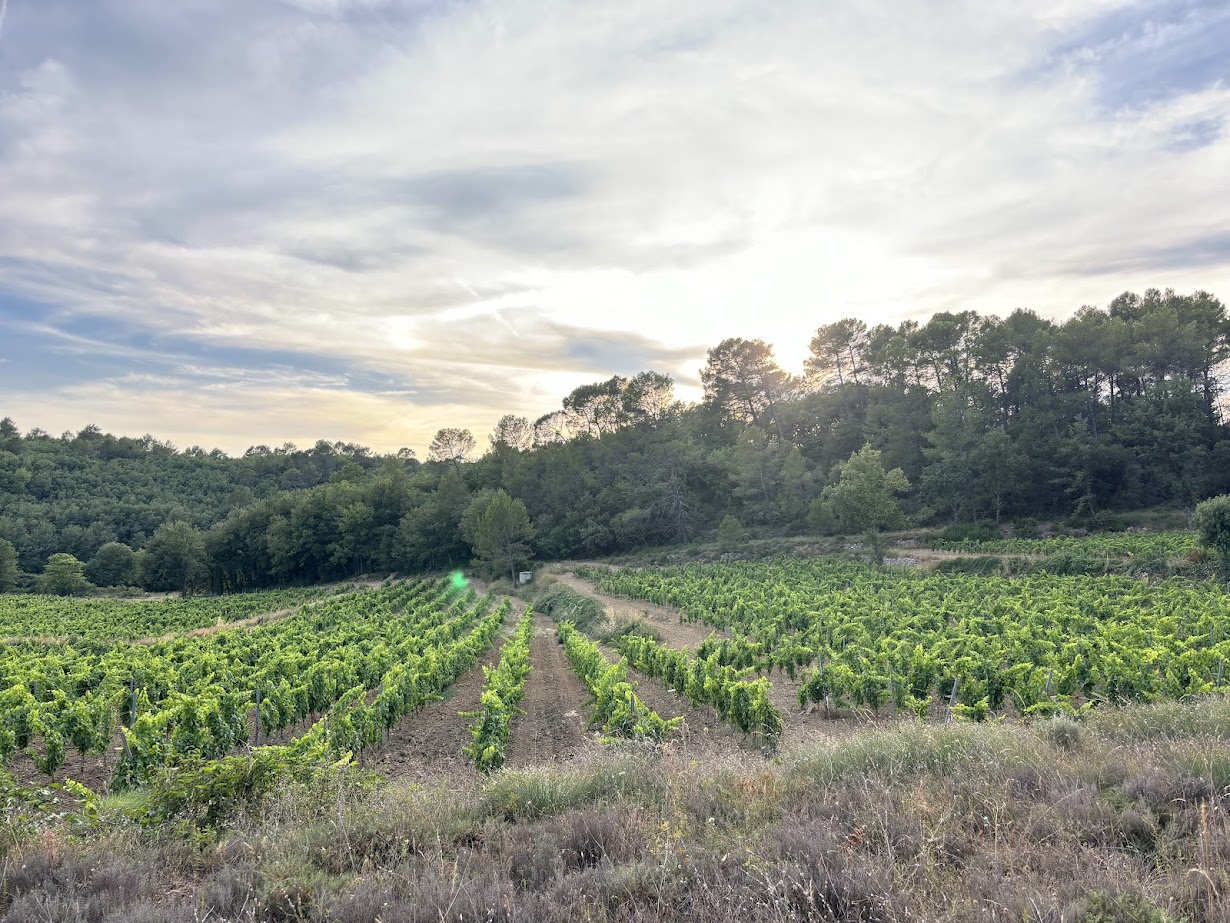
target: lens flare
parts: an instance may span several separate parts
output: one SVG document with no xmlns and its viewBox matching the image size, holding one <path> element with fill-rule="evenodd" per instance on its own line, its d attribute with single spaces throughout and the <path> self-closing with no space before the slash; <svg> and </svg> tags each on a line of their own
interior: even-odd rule
<svg viewBox="0 0 1230 923">
<path fill-rule="evenodd" d="M 468 586 L 468 581 L 461 571 L 456 571 L 451 576 L 451 581 L 453 589 L 458 591 L 463 590 Z"/>
</svg>

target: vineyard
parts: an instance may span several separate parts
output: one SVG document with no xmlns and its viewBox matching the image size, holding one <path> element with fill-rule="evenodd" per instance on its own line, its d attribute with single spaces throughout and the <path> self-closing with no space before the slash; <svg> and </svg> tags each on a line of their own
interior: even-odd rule
<svg viewBox="0 0 1230 923">
<path fill-rule="evenodd" d="M 12 641 L 0 652 L 0 765 L 9 764 L 19 752 L 29 755 L 41 773 L 52 777 L 74 754 L 82 767 L 90 757 L 103 761 L 113 789 L 142 784 L 167 767 L 223 757 L 244 745 L 258 745 L 280 731 L 301 730 L 294 745 L 302 751 L 360 754 L 377 743 L 400 718 L 435 698 L 492 644 L 509 611 L 509 603 L 455 589 L 447 582 L 413 581 L 323 598 L 269 624 L 197 635 L 186 634 L 146 643 L 91 639 L 74 641 Z M 87 603 L 63 603 L 68 615 L 55 613 L 56 602 L 38 597 L 20 628 L 76 621 L 105 637 L 110 604 L 91 620 Z M 181 630 L 202 620 L 208 608 L 205 602 L 167 603 L 168 612 L 125 624 L 126 628 L 168 627 L 178 615 Z M 220 600 L 214 618 L 252 611 L 255 601 Z M 265 605 L 282 605 L 311 596 L 303 593 L 262 595 Z"/>
<path fill-rule="evenodd" d="M 800 678 L 799 705 L 819 704 L 925 717 L 941 708 L 959 717 L 982 719 L 996 713 L 1039 714 L 1081 711 L 1093 703 L 1176 699 L 1223 689 L 1230 681 L 1230 598 L 1218 584 L 1174 580 L 1152 583 L 1117 577 L 1069 577 L 1038 573 L 1013 579 L 875 569 L 858 564 L 793 560 L 780 562 L 694 565 L 633 570 L 581 569 L 603 592 L 678 608 L 682 620 L 697 621 L 720 632 L 701 645 L 695 662 Z M 672 685 L 703 695 L 704 686 L 674 654 L 634 642 L 628 648 L 630 660 L 668 677 Z"/>
<path fill-rule="evenodd" d="M 1198 550 L 1200 546 L 1197 536 L 1191 532 L 1165 532 L 1161 533 L 1112 533 L 1081 537 L 1061 536 L 1033 539 L 1019 538 L 984 540 L 939 541 L 934 546 L 941 550 L 986 554 L 1015 554 L 1048 556 L 1053 554 L 1068 553 L 1091 557 L 1155 559 L 1189 554 Z"/>
<path fill-rule="evenodd" d="M 209 790 L 218 780 L 256 771 L 273 775 L 289 766 L 371 757 L 398 770 L 419 758 L 455 767 L 455 755 L 485 774 L 501 769 L 508 760 L 515 724 L 523 718 L 531 723 L 524 733 L 535 739 L 547 721 L 550 752 L 583 752 L 583 742 L 633 740 L 660 743 L 684 731 L 679 713 L 660 714 L 640 699 L 624 653 L 632 654 L 647 676 L 664 677 L 667 652 L 650 659 L 647 638 L 623 637 L 613 658 L 564 617 L 551 627 L 550 656 L 534 640 L 544 634 L 531 606 L 508 628 L 514 601 L 480 594 L 458 576 L 446 579 L 397 581 L 378 587 L 339 587 L 184 600 L 80 600 L 38 596 L 5 597 L 0 629 L 9 639 L 0 654 L 0 791 L 20 780 L 88 779 L 94 790 L 144 789 L 173 777 Z M 744 671 L 704 660 L 686 664 L 690 700 L 712 705 L 737 728 L 775 739 L 781 720 L 764 698 L 765 680 L 746 681 Z M 537 701 L 550 703 L 551 714 L 529 714 L 520 707 L 536 667 L 549 671 L 537 680 Z M 428 747 L 403 746 L 422 734 L 439 737 Z M 573 689 L 571 700 L 547 695 L 544 688 Z M 539 759 L 521 747 L 521 764 Z M 583 715 L 574 727 L 565 718 L 573 711 Z M 469 721 L 463 733 L 454 719 Z"/>
<path fill-rule="evenodd" d="M 642 702 L 627 679 L 627 665 L 622 661 L 612 665 L 605 657 L 597 645 L 583 636 L 571 622 L 565 621 L 559 626 L 558 635 L 572 665 L 594 697 L 595 705 L 592 723 L 601 726 L 603 733 L 614 736 L 661 740 L 680 723 L 676 720 L 664 720 Z"/>
<path fill-rule="evenodd" d="M 189 600 L 76 600 L 24 595 L 4 598 L 0 660 L 0 921 L 74 917 L 27 914 L 48 887 L 16 859 L 41 845 L 92 851 L 88 869 L 105 868 L 107 843 L 157 852 L 160 843 L 222 844 L 208 854 L 262 869 L 234 891 L 247 908 L 206 904 L 174 919 L 390 920 L 386 891 L 358 902 L 374 869 L 389 868 L 396 880 L 431 856 L 436 865 L 404 890 L 404 906 L 456 900 L 455 875 L 479 896 L 485 881 L 508 887 L 439 919 L 500 919 L 498 908 L 538 899 L 570 875 L 582 900 L 554 919 L 577 919 L 594 900 L 581 882 L 606 868 L 661 869 L 638 919 L 654 919 L 662 881 L 693 903 L 713 891 L 708 878 L 687 886 L 697 857 L 719 876 L 738 855 L 748 858 L 721 887 L 751 887 L 766 868 L 788 867 L 820 842 L 832 864 L 817 867 L 827 894 L 864 893 L 866 868 L 901 869 L 882 893 L 909 894 L 920 860 L 938 869 L 953 861 L 953 843 L 980 863 L 1016 842 L 1020 869 L 1065 844 L 1085 861 L 1092 843 L 1116 860 L 1152 835 L 1177 874 L 1174 900 L 1188 900 L 1186 869 L 1216 873 L 1230 858 L 1225 802 L 1230 708 L 1217 693 L 1230 685 L 1230 595 L 1215 581 L 1055 575 L 1041 570 L 1010 578 L 868 566 L 831 558 L 617 569 L 592 564 L 544 577 L 531 605 L 454 577 Z M 832 918 L 830 904 L 795 906 L 785 878 L 744 896 L 749 907 L 781 899 L 771 920 Z M 636 880 L 624 874 L 609 885 L 619 907 Z M 942 880 L 948 890 L 967 878 L 973 858 Z M 231 894 L 219 876 L 209 894 Z"/>
<path fill-rule="evenodd" d="M 132 640 L 225 625 L 262 615 L 296 607 L 324 596 L 347 592 L 344 587 L 283 590 L 216 597 L 159 600 L 79 599 L 29 595 L 0 595 L 0 636 L 6 639 L 75 637 L 97 641 Z"/>
<path fill-rule="evenodd" d="M 482 709 L 472 715 L 478 719 L 471 729 L 472 741 L 465 751 L 481 771 L 489 772 L 504 765 L 512 718 L 520 711 L 517 707 L 524 695 L 526 681 L 530 671 L 530 647 L 533 634 L 533 613 L 531 608 L 522 616 L 513 640 L 504 646 L 498 665 L 493 669 L 484 668 L 487 682 L 482 697 Z"/>
<path fill-rule="evenodd" d="M 460 578 L 395 581 L 380 586 L 315 588 L 207 599 L 125 601 L 8 596 L 0 604 L 0 764 L 1 776 L 90 778 L 93 787 L 116 791 L 149 786 L 171 771 L 189 772 L 260 749 L 315 763 L 350 759 L 388 764 L 385 748 L 394 742 L 394 769 L 419 760 L 495 773 L 517 752 L 517 765 L 622 739 L 667 745 L 703 725 L 702 747 L 733 741 L 764 753 L 779 749 L 792 729 L 853 711 L 867 716 L 970 719 L 1083 713 L 1096 704 L 1177 700 L 1230 686 L 1230 598 L 1217 582 L 1052 575 L 1041 570 L 1014 578 L 880 568 L 834 560 L 789 560 L 629 569 L 577 568 L 580 591 L 565 582 L 549 588 L 532 608 L 473 588 Z M 601 593 L 660 605 L 666 641 L 646 623 L 607 624 Z M 414 742 L 435 728 L 439 738 L 429 747 Z M 1181 548 L 1174 536 L 1161 536 L 1156 547 Z"/>
</svg>

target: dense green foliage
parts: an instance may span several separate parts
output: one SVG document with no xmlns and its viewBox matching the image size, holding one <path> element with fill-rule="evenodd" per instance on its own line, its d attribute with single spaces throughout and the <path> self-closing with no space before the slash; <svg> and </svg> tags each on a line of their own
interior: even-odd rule
<svg viewBox="0 0 1230 923">
<path fill-rule="evenodd" d="M 490 772 L 504 765 L 513 715 L 520 713 L 518 705 L 524 695 L 526 681 L 530 671 L 530 648 L 534 630 L 532 607 L 522 616 L 513 639 L 504 645 L 499 662 L 494 669 L 484 668 L 486 684 L 481 700 L 481 710 L 470 715 L 478 719 L 471 727 L 472 741 L 464 751 L 481 771 Z"/>
<path fill-rule="evenodd" d="M 64 638 L 75 636 L 86 641 L 132 640 L 188 631 L 236 622 L 256 616 L 288 609 L 336 592 L 345 593 L 345 589 L 313 588 L 271 591 L 214 598 L 171 599 L 152 601 L 134 600 L 68 599 L 48 596 L 14 595 L 0 597 L 0 637 L 13 639 L 28 638 Z"/>
<path fill-rule="evenodd" d="M 61 552 L 50 556 L 40 582 L 40 588 L 43 593 L 62 596 L 80 595 L 91 588 L 84 575 L 85 565 L 71 554 Z"/>
<path fill-rule="evenodd" d="M 627 677 L 627 664 L 622 658 L 615 664 L 610 664 L 596 644 L 584 637 L 571 622 L 565 621 L 558 625 L 558 637 L 573 668 L 594 697 L 594 703 L 591 724 L 601 727 L 604 734 L 611 736 L 648 739 L 660 741 L 682 722 L 679 718 L 664 720 L 640 701 Z"/>
<path fill-rule="evenodd" d="M 1194 522 L 1203 543 L 1217 553 L 1221 558 L 1226 575 L 1230 577 L 1230 495 L 1224 495 L 1204 501 L 1196 508 Z"/>
<path fill-rule="evenodd" d="M 568 621 L 584 633 L 593 634 L 593 629 L 602 625 L 606 618 L 606 610 L 602 603 L 597 600 L 576 591 L 562 583 L 556 583 L 535 599 L 535 606 L 538 611 L 549 615 L 557 622 Z"/>
<path fill-rule="evenodd" d="M 205 530 L 232 510 L 283 491 L 308 488 L 334 480 L 359 477 L 391 460 L 399 464 L 413 453 L 382 459 L 360 446 L 322 441 L 305 451 L 288 444 L 281 447 L 253 446 L 240 458 L 229 458 L 217 450 L 206 452 L 195 446 L 181 452 L 148 436 L 137 439 L 104 434 L 94 426 L 56 438 L 36 428 L 22 437 L 12 419 L 0 420 L 0 536 L 15 543 L 23 570 L 39 573 L 51 553 L 65 551 L 87 561 L 105 544 L 114 540 L 139 549 L 161 524 L 178 519 Z"/>
<path fill-rule="evenodd" d="M 713 535 L 728 515 L 753 534 L 840 530 L 875 533 L 895 522 L 983 522 L 1025 517 L 1092 523 L 1105 512 L 1165 504 L 1189 510 L 1204 498 L 1230 492 L 1230 443 L 1218 370 L 1229 353 L 1227 309 L 1208 293 L 1147 292 L 1117 296 L 1106 309 L 1084 308 L 1062 324 L 1019 310 L 1004 318 L 962 312 L 872 328 L 849 318 L 817 329 L 803 377 L 785 372 L 762 341 L 729 338 L 711 349 L 702 374 L 706 398 L 692 407 L 677 402 L 670 378 L 651 372 L 584 385 L 563 398 L 561 408 L 534 421 L 508 414 L 495 426 L 487 452 L 475 459 L 473 435 L 451 427 L 441 430 L 422 466 L 406 451 L 379 458 L 360 447 L 320 442 L 311 449 L 253 447 L 241 458 L 102 434 L 94 427 L 56 439 L 36 430 L 22 437 L 10 419 L 0 424 L 0 537 L 13 541 L 25 572 L 40 573 L 51 553 L 66 552 L 86 562 L 112 541 L 146 552 L 138 576 L 145 586 L 198 590 L 203 561 L 211 589 L 223 591 L 462 565 L 476 555 L 510 570 L 527 557 L 583 557 Z M 479 530 L 479 513 L 502 491 L 528 514 L 501 520 L 510 530 Z M 874 452 L 888 481 L 855 477 Z M 154 533 L 175 523 L 175 542 L 154 543 Z M 898 509 L 889 500 L 909 484 Z"/>
<path fill-rule="evenodd" d="M 88 579 L 98 587 L 120 587 L 134 584 L 137 576 L 137 559 L 132 549 L 123 543 L 109 542 L 101 547 L 90 560 L 86 566 L 85 573 Z"/>
<path fill-rule="evenodd" d="M 847 533 L 872 533 L 902 525 L 904 518 L 896 495 L 908 492 L 909 484 L 900 468 L 884 471 L 879 452 L 868 444 L 835 469 L 836 480 L 824 489 L 819 499 L 813 506 L 812 519 L 827 518 L 838 528 Z"/>
<path fill-rule="evenodd" d="M 1089 557 L 1108 556 L 1114 558 L 1134 557 L 1156 559 L 1174 555 L 1186 555 L 1200 547 L 1196 535 L 1189 532 L 1167 532 L 1163 533 L 1111 533 L 1080 537 L 1062 536 L 1035 539 L 1017 538 L 1008 539 L 998 538 L 983 540 L 973 539 L 935 542 L 935 547 L 945 550 L 998 554 L 1052 555 L 1063 552 L 1077 553 Z"/>
<path fill-rule="evenodd" d="M 172 521 L 159 526 L 136 559 L 136 567 L 141 585 L 154 591 L 177 591 L 186 595 L 206 589 L 210 583 L 209 559 L 202 534 L 183 521 Z"/>
<path fill-rule="evenodd" d="M 106 754 L 122 724 L 123 750 L 112 784 L 122 786 L 148 781 L 160 768 L 187 760 L 219 758 L 249 739 L 249 707 L 254 707 L 257 733 L 267 735 L 327 711 L 331 714 L 305 737 L 338 753 L 357 752 L 375 743 L 403 715 L 435 697 L 489 647 L 508 610 L 507 602 L 493 610 L 493 600 L 453 590 L 449 581 L 394 584 L 315 602 L 291 615 L 256 627 L 179 636 L 151 643 L 11 641 L 0 652 L 0 765 L 23 749 L 48 776 L 62 764 L 69 743 L 81 754 Z"/>
<path fill-rule="evenodd" d="M 745 539 L 745 533 L 739 521 L 733 515 L 727 514 L 718 525 L 717 534 L 717 540 L 719 547 L 722 551 L 731 551 Z"/>
<path fill-rule="evenodd" d="M 460 600 L 447 609 L 440 609 L 425 632 L 423 623 L 416 630 L 421 636 L 406 635 L 400 646 L 393 648 L 394 659 L 380 678 L 375 697 L 368 703 L 368 691 L 360 684 L 342 695 L 326 719 L 317 723 L 304 738 L 326 740 L 331 753 L 345 757 L 379 744 L 400 718 L 441 697 L 442 692 L 472 666 L 492 644 L 511 609 L 507 599 L 491 611 L 491 598 L 487 597 L 476 607 L 466 609 Z M 464 600 L 472 599 L 472 592 Z"/>
<path fill-rule="evenodd" d="M 19 575 L 17 553 L 12 543 L 6 539 L 0 538 L 0 594 L 9 592 L 15 588 Z"/>
<path fill-rule="evenodd" d="M 809 515 L 809 523 L 815 531 L 863 532 L 877 564 L 883 563 L 883 547 L 879 533 L 886 528 L 898 528 L 906 522 L 896 495 L 908 492 L 909 484 L 900 468 L 884 471 L 880 453 L 869 444 L 850 456 L 849 461 L 834 468 L 834 482 L 825 487 L 819 499 L 813 502 Z"/>
<path fill-rule="evenodd" d="M 746 733 L 757 734 L 775 743 L 784 727 L 781 716 L 769 699 L 767 678 L 747 679 L 748 670 L 742 670 L 722 662 L 721 653 L 716 651 L 706 657 L 692 656 L 686 651 L 669 648 L 652 639 L 636 633 L 627 633 L 617 640 L 616 647 L 628 660 L 632 667 L 651 676 L 661 678 L 663 682 L 696 704 L 712 706 L 722 718 Z"/>
<path fill-rule="evenodd" d="M 477 561 L 489 565 L 510 575 L 511 580 L 515 585 L 518 570 L 529 563 L 531 553 L 529 544 L 535 534 L 524 503 L 509 496 L 504 490 L 500 489 L 493 494 L 476 523 L 474 546 Z"/>
<path fill-rule="evenodd" d="M 1230 685 L 1230 596 L 1218 585 L 1169 580 L 1154 584 L 1120 577 L 1071 577 L 1040 573 L 1013 578 L 890 571 L 828 561 L 792 561 L 598 571 L 600 590 L 680 607 L 684 617 L 733 631 L 761 671 L 814 665 L 800 700 L 877 710 L 886 707 L 926 714 L 938 701 L 949 701 L 957 714 L 980 718 L 1010 707 L 1023 714 L 1077 710 L 1094 701 L 1148 701 L 1201 694 Z"/>
</svg>

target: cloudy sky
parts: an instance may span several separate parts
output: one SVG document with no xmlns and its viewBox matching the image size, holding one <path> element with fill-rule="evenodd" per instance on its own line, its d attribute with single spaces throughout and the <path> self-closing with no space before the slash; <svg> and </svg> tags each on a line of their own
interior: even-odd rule
<svg viewBox="0 0 1230 923">
<path fill-rule="evenodd" d="M 690 397 L 706 349 L 727 336 L 764 337 L 797 370 L 815 326 L 851 314 L 875 323 L 966 307 L 1000 315 L 1022 305 L 1055 317 L 1150 286 L 1230 292 L 1230 3 L 1211 2 L 799 0 L 573 0 L 0 0 L 0 414 L 56 433 L 94 422 L 109 430 L 240 452 L 253 443 L 347 438 L 381 449 L 422 448 L 439 426 L 470 426 L 481 439 L 503 412 L 537 417 L 578 384 L 651 368 L 673 374 Z"/>
</svg>

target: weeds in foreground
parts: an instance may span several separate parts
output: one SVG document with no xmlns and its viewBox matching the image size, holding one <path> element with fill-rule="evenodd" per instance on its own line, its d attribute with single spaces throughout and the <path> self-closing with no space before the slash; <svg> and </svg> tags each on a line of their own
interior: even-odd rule
<svg viewBox="0 0 1230 923">
<path fill-rule="evenodd" d="M 112 799 L 100 800 L 97 825 L 75 836 L 53 831 L 33 836 L 0 861 L 0 921 L 169 921 L 475 921 L 656 920 L 755 921 L 826 920 L 1053 921 L 1057 923 L 1230 922 L 1230 737 L 1220 731 L 1230 719 L 1230 701 L 1209 699 L 1183 709 L 1166 706 L 1102 712 L 1082 723 L 1060 718 L 1027 726 L 903 725 L 826 745 L 787 750 L 771 763 L 749 756 L 703 765 L 674 751 L 618 750 L 577 765 L 501 772 L 455 789 L 339 786 L 328 804 L 308 790 L 281 790 L 207 841 L 128 825 Z"/>
</svg>

